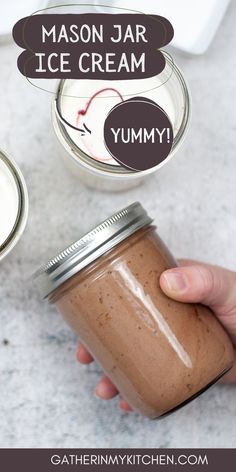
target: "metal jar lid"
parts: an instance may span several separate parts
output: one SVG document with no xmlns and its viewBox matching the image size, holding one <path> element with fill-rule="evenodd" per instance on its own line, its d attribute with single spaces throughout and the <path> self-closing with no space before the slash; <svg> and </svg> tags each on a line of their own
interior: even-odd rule
<svg viewBox="0 0 236 472">
<path fill-rule="evenodd" d="M 138 230 L 149 224 L 153 221 L 138 201 L 129 206 L 114 214 L 92 230 L 64 250 L 37 271 L 34 276 L 37 280 L 38 287 L 43 298 L 45 298 L 63 283 L 109 250 Z"/>
<path fill-rule="evenodd" d="M 6 153 L 0 150 L 0 160 L 5 168 L 7 173 L 11 176 L 14 186 L 16 190 L 17 208 L 17 212 L 14 224 L 12 226 L 11 230 L 4 241 L 0 245 L 0 260 L 2 260 L 13 248 L 19 240 L 25 228 L 27 222 L 28 214 L 28 193 L 25 181 L 23 176 L 18 166 L 13 159 L 9 157 Z M 6 212 L 9 211 L 8 203 L 10 202 L 5 201 Z"/>
</svg>

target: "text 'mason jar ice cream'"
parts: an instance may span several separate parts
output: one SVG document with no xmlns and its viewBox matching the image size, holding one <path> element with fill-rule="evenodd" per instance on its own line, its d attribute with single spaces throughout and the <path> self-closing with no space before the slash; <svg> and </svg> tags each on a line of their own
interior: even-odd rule
<svg viewBox="0 0 236 472">
<path fill-rule="evenodd" d="M 187 85 L 179 69 L 168 54 L 162 51 L 166 61 L 166 65 L 163 71 L 158 75 L 147 79 L 110 81 L 106 80 L 60 80 L 52 108 L 52 121 L 57 136 L 64 148 L 64 152 L 60 152 L 67 167 L 86 184 L 97 189 L 108 191 L 120 191 L 137 185 L 150 175 L 155 172 L 171 158 L 181 145 L 186 134 L 190 119 L 190 97 Z M 171 151 L 168 157 L 158 165 L 145 171 L 134 171 L 120 165 L 109 153 L 104 142 L 104 122 L 111 109 L 120 102 L 140 95 L 155 102 L 165 111 L 171 121 L 174 139 Z M 84 133 L 79 133 L 78 128 L 84 129 Z"/>
<path fill-rule="evenodd" d="M 228 336 L 210 310 L 202 305 L 180 303 L 170 299 L 159 288 L 159 277 L 164 270 L 176 266 L 176 262 L 158 235 L 151 219 L 139 203 L 134 203 L 109 218 L 50 261 L 35 274 L 43 297 L 54 303 L 68 323 L 75 331 L 129 404 L 137 411 L 150 418 L 156 418 L 174 410 L 191 400 L 215 382 L 233 366 L 233 348 Z"/>
</svg>

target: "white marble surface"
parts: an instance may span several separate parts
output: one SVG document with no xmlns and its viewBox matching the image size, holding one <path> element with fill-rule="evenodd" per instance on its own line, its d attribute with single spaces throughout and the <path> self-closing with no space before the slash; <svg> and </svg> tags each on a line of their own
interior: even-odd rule
<svg viewBox="0 0 236 472">
<path fill-rule="evenodd" d="M 206 55 L 195 59 L 175 54 L 176 62 L 182 67 L 191 87 L 193 99 L 193 117 L 190 131 L 183 147 L 176 157 L 152 180 L 141 187 L 122 194 L 105 194 L 89 190 L 67 173 L 57 155 L 57 148 L 50 121 L 50 96 L 31 87 L 16 69 L 17 47 L 13 45 L 1 45 L 0 104 L 1 115 L 0 146 L 15 158 L 21 166 L 28 185 L 30 201 L 30 214 L 27 229 L 17 248 L 0 266 L 0 447 L 207 447 L 232 447 L 236 445 L 236 386 L 216 386 L 179 412 L 159 422 L 146 420 L 135 414 L 128 416 L 116 409 L 117 399 L 105 403 L 95 398 L 93 392 L 100 370 L 94 365 L 87 368 L 78 365 L 75 360 L 76 338 L 53 308 L 41 302 L 30 280 L 30 275 L 37 266 L 64 245 L 69 243 L 99 220 L 134 200 L 141 200 L 158 224 L 160 233 L 177 256 L 193 257 L 236 268 L 236 168 L 235 157 L 236 111 L 235 103 L 236 87 L 235 23 L 236 3 L 232 2 L 231 6 L 214 42 Z M 4 346 L 5 338 L 10 342 Z"/>
</svg>

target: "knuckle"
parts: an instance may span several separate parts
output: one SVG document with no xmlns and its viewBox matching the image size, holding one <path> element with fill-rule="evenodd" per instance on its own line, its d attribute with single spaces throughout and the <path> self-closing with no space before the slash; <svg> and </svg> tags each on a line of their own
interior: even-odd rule
<svg viewBox="0 0 236 472">
<path fill-rule="evenodd" d="M 214 299 L 215 298 L 222 292 L 223 286 L 223 282 L 221 278 L 217 276 L 217 275 L 213 268 L 209 267 L 204 267 L 204 266 L 200 268 L 199 269 L 201 274 L 202 282 L 202 292 L 203 298 L 207 296 L 208 300 L 211 295 Z"/>
</svg>

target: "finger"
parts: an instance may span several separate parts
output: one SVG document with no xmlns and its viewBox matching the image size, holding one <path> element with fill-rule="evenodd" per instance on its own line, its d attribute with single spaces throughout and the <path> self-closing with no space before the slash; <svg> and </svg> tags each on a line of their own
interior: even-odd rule
<svg viewBox="0 0 236 472">
<path fill-rule="evenodd" d="M 95 391 L 96 395 L 100 398 L 106 400 L 110 399 L 114 397 L 118 394 L 118 391 L 114 385 L 111 381 L 107 376 L 103 376 L 99 383 L 98 384 Z"/>
<path fill-rule="evenodd" d="M 91 354 L 89 352 L 84 346 L 83 344 L 79 344 L 76 354 L 76 357 L 79 362 L 83 364 L 89 364 L 89 363 L 93 362 L 93 358 Z"/>
<path fill-rule="evenodd" d="M 235 288 L 236 284 L 236 273 L 219 267 L 205 264 L 202 265 L 198 264 L 170 269 L 163 272 L 160 278 L 160 285 L 163 291 L 170 297 L 176 300 L 184 302 L 199 302 L 209 306 L 213 311 L 228 332 L 235 346 L 236 346 L 236 292 Z"/>
<path fill-rule="evenodd" d="M 119 403 L 120 410 L 121 408 L 124 411 L 128 412 L 132 412 L 133 410 L 131 406 L 123 399 L 121 399 Z"/>
<path fill-rule="evenodd" d="M 205 262 L 193 259 L 189 259 L 181 258 L 177 260 L 178 267 L 198 266 L 200 266 L 198 265 L 208 267 L 210 266 L 214 268 L 217 267 L 222 270 L 228 270 L 217 266 L 213 265 L 210 264 Z"/>
<path fill-rule="evenodd" d="M 177 260 L 178 266 L 182 266 L 180 267 L 186 266 L 201 265 L 208 265 L 208 264 L 198 260 L 190 259 L 181 258 Z"/>
<path fill-rule="evenodd" d="M 197 263 L 194 265 L 188 265 L 167 270 L 163 272 L 160 278 L 160 285 L 163 291 L 170 297 L 180 301 L 189 302 L 200 302 L 210 306 L 217 312 L 223 313 L 235 311 L 236 313 L 236 292 L 235 288 L 236 282 L 236 274 L 232 271 L 215 266 Z"/>
</svg>

